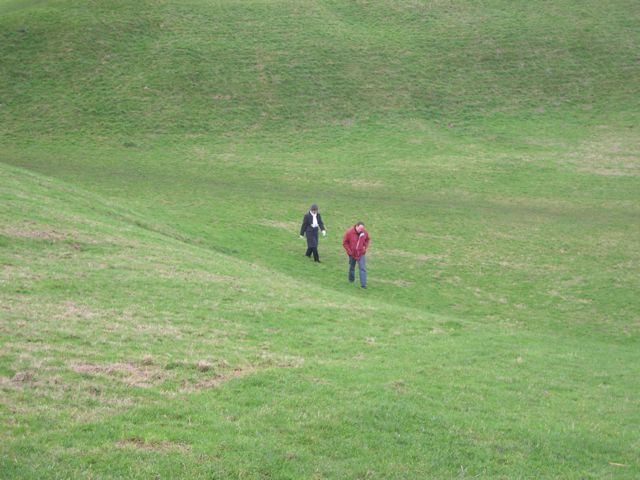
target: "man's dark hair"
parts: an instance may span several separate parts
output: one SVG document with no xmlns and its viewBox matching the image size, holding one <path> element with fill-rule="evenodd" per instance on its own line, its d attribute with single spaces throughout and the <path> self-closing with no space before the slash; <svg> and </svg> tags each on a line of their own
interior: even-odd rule
<svg viewBox="0 0 640 480">
<path fill-rule="evenodd" d="M 360 221 L 359 221 L 357 222 L 356 222 L 355 226 L 359 226 L 360 225 L 364 226 L 365 225 L 364 222 Z"/>
</svg>

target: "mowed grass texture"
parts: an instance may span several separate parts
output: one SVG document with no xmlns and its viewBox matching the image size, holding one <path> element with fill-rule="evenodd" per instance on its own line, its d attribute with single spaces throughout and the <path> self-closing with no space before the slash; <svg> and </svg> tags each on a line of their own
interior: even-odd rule
<svg viewBox="0 0 640 480">
<path fill-rule="evenodd" d="M 639 433 L 640 145 L 638 130 L 640 10 L 634 2 L 486 2 L 191 1 L 101 2 L 0 0 L 0 358 L 0 478 L 638 478 Z M 340 244 L 342 232 L 360 218 L 372 235 L 367 291 L 346 283 L 346 259 Z M 321 265 L 308 262 L 296 230 L 311 202 L 319 203 L 329 235 L 320 242 Z"/>
</svg>

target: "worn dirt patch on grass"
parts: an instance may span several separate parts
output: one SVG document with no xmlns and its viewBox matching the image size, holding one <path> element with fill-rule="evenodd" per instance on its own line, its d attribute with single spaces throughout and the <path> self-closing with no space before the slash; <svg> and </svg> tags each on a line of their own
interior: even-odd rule
<svg viewBox="0 0 640 480">
<path fill-rule="evenodd" d="M 255 373 L 259 369 L 254 366 L 246 366 L 244 367 L 239 367 L 229 372 L 216 374 L 212 377 L 201 380 L 194 384 L 183 384 L 183 390 L 188 391 L 194 391 L 218 387 L 223 383 L 230 380 L 243 377 Z"/>
<path fill-rule="evenodd" d="M 31 382 L 33 381 L 35 377 L 33 373 L 28 371 L 24 372 L 20 372 L 16 373 L 12 379 L 12 382 L 17 383 Z"/>
<path fill-rule="evenodd" d="M 278 368 L 282 369 L 303 367 L 304 362 L 304 358 L 295 356 L 284 356 L 274 355 L 268 352 L 261 352 L 254 363 L 236 367 L 228 370 L 215 372 L 215 366 L 203 370 L 198 362 L 198 368 L 201 372 L 209 374 L 208 378 L 204 378 L 194 383 L 183 381 L 182 390 L 189 392 L 218 387 L 223 383 L 237 378 L 241 378 L 255 373 L 261 370 L 265 370 L 271 368 Z M 218 364 L 218 366 L 229 366 L 222 364 Z"/>
<path fill-rule="evenodd" d="M 145 387 L 150 387 L 164 380 L 166 376 L 160 368 L 147 365 L 141 367 L 130 363 L 121 363 L 98 364 L 80 363 L 74 363 L 69 366 L 74 372 L 83 374 L 107 376 L 121 381 L 130 386 Z"/>
</svg>

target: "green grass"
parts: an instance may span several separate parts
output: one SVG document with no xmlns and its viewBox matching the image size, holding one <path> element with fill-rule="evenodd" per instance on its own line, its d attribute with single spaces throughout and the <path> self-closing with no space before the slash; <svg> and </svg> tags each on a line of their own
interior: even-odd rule
<svg viewBox="0 0 640 480">
<path fill-rule="evenodd" d="M 0 478 L 635 478 L 639 477 L 640 303 L 640 137 L 638 133 L 640 12 L 635 2 L 511 2 L 171 1 L 0 1 Z M 373 239 L 368 259 L 370 283 L 366 292 L 348 284 L 340 235 L 359 218 L 365 221 Z M 319 203 L 329 235 L 320 242 L 321 266 L 307 262 L 297 232 L 302 215 L 311 202 Z"/>
</svg>

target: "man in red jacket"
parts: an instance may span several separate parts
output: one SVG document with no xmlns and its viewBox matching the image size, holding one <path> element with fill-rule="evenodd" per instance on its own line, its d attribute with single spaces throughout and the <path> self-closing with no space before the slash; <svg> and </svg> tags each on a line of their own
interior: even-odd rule
<svg viewBox="0 0 640 480">
<path fill-rule="evenodd" d="M 359 267 L 359 275 L 361 288 L 366 288 L 366 270 L 365 257 L 369 244 L 369 235 L 365 228 L 364 223 L 360 221 L 347 230 L 343 237 L 343 245 L 349 257 L 349 268 L 348 279 L 351 283 L 355 281 L 355 264 L 358 263 Z"/>
</svg>

